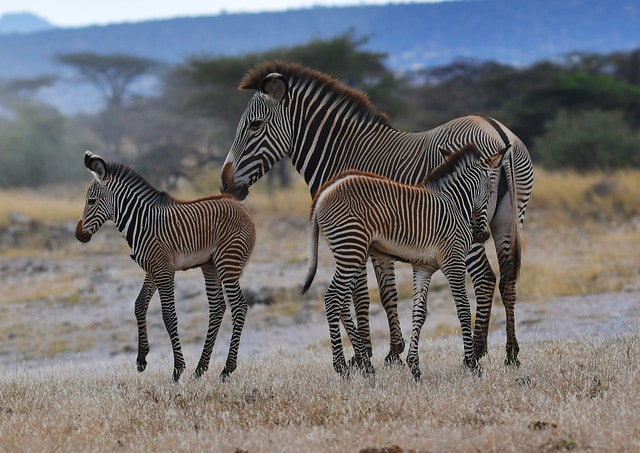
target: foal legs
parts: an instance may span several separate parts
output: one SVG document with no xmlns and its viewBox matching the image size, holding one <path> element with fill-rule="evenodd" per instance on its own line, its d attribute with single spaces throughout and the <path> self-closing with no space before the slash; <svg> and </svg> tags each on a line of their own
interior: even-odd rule
<svg viewBox="0 0 640 453">
<path fill-rule="evenodd" d="M 147 273 L 144 280 L 143 285 L 135 301 L 135 316 L 137 321 L 138 333 L 138 341 L 137 368 L 138 372 L 144 371 L 147 365 L 146 358 L 149 352 L 149 347 L 146 323 L 146 316 L 150 300 L 156 290 L 156 286 L 151 275 Z"/>
</svg>

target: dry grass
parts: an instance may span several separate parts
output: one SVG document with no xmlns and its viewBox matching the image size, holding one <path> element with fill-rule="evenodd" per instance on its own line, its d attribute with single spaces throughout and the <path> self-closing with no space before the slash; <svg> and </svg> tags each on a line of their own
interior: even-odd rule
<svg viewBox="0 0 640 453">
<path fill-rule="evenodd" d="M 99 364 L 90 369 L 55 366 L 7 370 L 0 378 L 0 434 L 2 451 L 150 451 L 289 452 L 312 451 L 334 452 L 431 451 L 639 451 L 640 433 L 636 417 L 640 410 L 640 339 L 635 336 L 612 339 L 534 342 L 524 345 L 525 365 L 518 369 L 505 369 L 500 363 L 488 362 L 480 378 L 461 370 L 458 344 L 443 341 L 425 345 L 421 356 L 424 380 L 415 384 L 406 368 L 379 369 L 373 382 L 359 375 L 345 382 L 328 367 L 328 351 L 310 351 L 308 355 L 273 354 L 242 363 L 229 382 L 221 383 L 213 372 L 198 381 L 188 379 L 174 385 L 165 372 L 169 364 L 162 364 L 162 372 L 151 370 L 139 375 L 124 363 Z"/>
<path fill-rule="evenodd" d="M 8 225 L 10 218 L 10 213 L 15 212 L 21 213 L 28 218 L 48 223 L 62 223 L 71 220 L 77 220 L 82 211 L 84 200 L 84 191 L 78 188 L 70 188 L 55 187 L 40 191 L 32 190 L 0 190 L 0 227 Z"/>
<path fill-rule="evenodd" d="M 23 260 L 25 273 L 2 283 L 0 322 L 1 351 L 13 350 L 17 360 L 0 371 L 0 451 L 220 451 L 224 452 L 319 451 L 415 452 L 443 451 L 639 451 L 640 433 L 636 416 L 640 411 L 640 338 L 637 334 L 608 338 L 521 342 L 520 369 L 503 368 L 503 342 L 491 342 L 481 378 L 462 372 L 460 338 L 430 338 L 453 333 L 450 324 L 432 325 L 421 343 L 423 381 L 415 384 L 405 368 L 387 369 L 379 367 L 374 383 L 358 375 L 345 382 L 332 371 L 327 340 L 309 348 L 306 355 L 281 352 L 242 358 L 230 382 L 220 383 L 217 378 L 225 348 L 213 358 L 209 373 L 200 381 L 169 382 L 170 355 L 157 304 L 149 312 L 154 348 L 167 352 L 163 361 L 151 363 L 144 374 L 135 373 L 130 349 L 135 347 L 135 325 L 130 308 L 140 282 L 125 285 L 123 275 L 134 267 L 120 269 L 106 264 L 91 264 L 76 281 L 77 270 L 51 265 L 55 272 L 33 270 L 26 264 L 39 250 L 4 250 L 3 259 Z M 545 302 L 556 296 L 640 289 L 638 279 L 640 272 L 640 172 L 622 172 L 610 176 L 538 173 L 525 227 L 527 246 L 518 287 L 520 303 Z M 297 179 L 294 190 L 269 192 L 261 182 L 246 200 L 258 227 L 258 244 L 249 266 L 272 266 L 276 275 L 281 261 L 305 269 L 306 223 L 310 199 L 306 187 Z M 0 192 L 0 226 L 5 226 L 11 211 L 20 211 L 31 218 L 54 223 L 77 219 L 82 208 L 84 187 L 67 196 L 61 192 Z M 184 343 L 201 345 L 206 313 L 201 296 L 178 293 L 182 301 L 181 324 L 185 329 Z M 120 254 L 126 262 L 126 244 L 112 232 L 98 235 L 88 249 L 75 243 L 44 256 L 53 263 L 69 254 Z M 283 299 L 270 308 L 268 321 L 279 327 L 301 313 L 300 299 L 282 288 Z M 42 365 L 42 357 L 73 357 L 68 353 L 88 350 L 128 357 L 126 363 L 119 358 L 102 363 L 74 361 Z M 98 303 L 110 303 L 108 315 L 82 326 L 72 316 Z M 410 298 L 411 284 L 405 277 L 399 286 L 402 299 Z M 385 349 L 388 339 L 374 332 L 374 346 Z M 186 199 L 205 195 L 185 188 L 177 195 Z M 321 296 L 304 304 L 321 313 Z M 107 288 L 116 288 L 114 301 L 100 298 Z M 434 281 L 433 292 L 448 293 L 447 287 Z M 331 265 L 327 250 L 321 251 L 321 265 Z M 55 309 L 61 316 L 47 319 L 45 307 Z M 197 361 L 192 349 L 185 348 L 190 365 Z M 375 350 L 376 366 L 386 351 Z M 406 265 L 397 267 L 406 278 Z M 371 310 L 381 310 L 375 301 Z"/>
<path fill-rule="evenodd" d="M 637 259 L 640 253 L 640 171 L 622 171 L 606 175 L 600 174 L 550 173 L 538 170 L 524 230 L 527 244 L 521 276 L 518 287 L 520 300 L 545 300 L 554 296 L 579 295 L 637 289 L 640 264 Z"/>
</svg>

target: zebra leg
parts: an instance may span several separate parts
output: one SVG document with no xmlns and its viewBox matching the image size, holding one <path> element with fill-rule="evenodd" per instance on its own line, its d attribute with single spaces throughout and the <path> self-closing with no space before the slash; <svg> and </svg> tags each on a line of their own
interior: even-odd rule
<svg viewBox="0 0 640 453">
<path fill-rule="evenodd" d="M 487 257 L 485 248 L 483 244 L 473 243 L 470 249 L 466 261 L 466 266 L 473 283 L 476 300 L 476 316 L 473 337 L 473 347 L 476 360 L 478 360 L 487 353 L 487 338 L 492 305 L 496 282 L 496 278 Z"/>
<path fill-rule="evenodd" d="M 147 273 L 144 280 L 143 285 L 135 301 L 135 316 L 137 321 L 138 333 L 138 352 L 136 361 L 137 365 L 137 371 L 140 372 L 145 371 L 147 364 L 146 358 L 149 352 L 149 347 L 146 323 L 146 316 L 150 300 L 156 290 L 155 284 L 151 275 Z"/>
<path fill-rule="evenodd" d="M 232 335 L 228 355 L 225 366 L 221 374 L 221 379 L 224 380 L 236 369 L 237 363 L 237 358 L 241 335 L 245 321 L 247 311 L 248 307 L 237 278 L 230 281 L 225 281 L 223 284 L 225 292 L 229 301 L 232 316 L 233 326 Z"/>
<path fill-rule="evenodd" d="M 417 381 L 421 379 L 421 373 L 419 367 L 419 343 L 420 333 L 426 319 L 427 313 L 427 299 L 428 289 L 432 273 L 424 269 L 416 269 L 414 266 L 413 273 L 413 287 L 414 291 L 412 313 L 412 330 L 408 354 L 406 360 L 413 377 Z"/>
<path fill-rule="evenodd" d="M 370 356 L 369 352 L 362 342 L 362 339 L 357 328 L 352 319 L 350 309 L 346 299 L 341 311 L 341 321 L 349 337 L 355 352 L 353 359 L 348 362 L 350 367 L 356 366 L 369 375 L 374 374 L 374 370 L 370 360 Z"/>
<path fill-rule="evenodd" d="M 185 363 L 181 348 L 178 332 L 178 323 L 175 306 L 174 291 L 174 281 L 175 273 L 171 271 L 154 277 L 160 296 L 162 314 L 163 320 L 171 342 L 174 358 L 174 363 L 173 380 L 177 382 L 185 368 Z"/>
<path fill-rule="evenodd" d="M 471 312 L 465 286 L 465 267 L 460 259 L 460 266 L 456 263 L 442 265 L 442 271 L 448 280 L 449 286 L 455 302 L 457 315 L 460 323 L 463 341 L 464 353 L 464 365 L 471 370 L 478 370 L 478 361 L 475 356 L 473 349 L 473 345 L 471 325 Z"/>
<path fill-rule="evenodd" d="M 515 332 L 515 321 L 516 281 L 512 279 L 508 279 L 501 275 L 500 285 L 499 288 L 505 309 L 507 341 L 506 344 L 506 354 L 505 365 L 512 365 L 519 366 L 520 362 L 518 359 L 519 347 Z"/>
<path fill-rule="evenodd" d="M 391 365 L 395 364 L 402 365 L 402 361 L 400 357 L 405 347 L 405 343 L 403 338 L 399 320 L 397 306 L 398 298 L 395 281 L 394 261 L 388 257 L 377 255 L 371 255 L 371 258 L 377 281 L 382 305 L 386 313 L 389 326 L 390 336 L 390 349 L 388 354 L 385 359 L 385 363 Z"/>
<path fill-rule="evenodd" d="M 340 266 L 337 264 L 334 276 L 325 294 L 324 301 L 327 320 L 329 328 L 333 360 L 333 367 L 335 371 L 344 377 L 349 377 L 349 370 L 346 363 L 342 346 L 340 330 L 340 321 L 342 314 L 343 307 L 348 299 L 352 286 L 350 282 L 357 277 L 357 273 L 351 276 L 340 270 Z"/>
<path fill-rule="evenodd" d="M 197 378 L 201 377 L 208 369 L 210 359 L 217 336 L 226 308 L 226 303 L 222 291 L 221 283 L 214 266 L 208 263 L 202 266 L 202 270 L 205 282 L 206 293 L 208 301 L 209 313 L 208 329 L 201 357 L 199 361 L 193 376 Z"/>
<path fill-rule="evenodd" d="M 369 358 L 372 356 L 372 347 L 369 320 L 369 315 L 370 301 L 367 282 L 366 263 L 362 268 L 355 281 L 352 298 L 357 322 L 357 335 L 360 342 L 366 350 L 366 353 Z M 343 320 L 343 324 L 349 335 L 355 350 L 355 346 L 354 339 Z M 358 359 L 355 355 L 352 360 L 349 361 L 350 365 L 357 364 Z"/>
<path fill-rule="evenodd" d="M 500 278 L 499 289 L 505 310 L 506 324 L 506 354 L 505 365 L 521 365 L 518 359 L 519 347 L 515 332 L 516 283 L 519 267 L 520 251 L 517 241 L 512 241 L 511 235 L 516 233 L 509 230 L 515 226 L 504 220 L 512 212 L 507 198 L 507 202 L 501 203 L 496 214 L 490 225 L 496 248 L 496 252 L 500 269 Z M 513 251 L 512 247 L 517 247 Z"/>
</svg>

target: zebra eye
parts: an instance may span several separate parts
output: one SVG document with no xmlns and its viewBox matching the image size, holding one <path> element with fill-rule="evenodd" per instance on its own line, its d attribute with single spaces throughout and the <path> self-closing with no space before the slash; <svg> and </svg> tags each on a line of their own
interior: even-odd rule
<svg viewBox="0 0 640 453">
<path fill-rule="evenodd" d="M 89 198 L 88 200 L 87 198 L 87 204 L 90 206 L 96 205 L 95 204 L 97 200 L 96 198 Z"/>
<path fill-rule="evenodd" d="M 263 121 L 259 120 L 253 120 L 255 121 L 251 121 L 249 125 L 249 129 L 251 132 L 255 132 L 259 130 L 263 123 Z"/>
</svg>

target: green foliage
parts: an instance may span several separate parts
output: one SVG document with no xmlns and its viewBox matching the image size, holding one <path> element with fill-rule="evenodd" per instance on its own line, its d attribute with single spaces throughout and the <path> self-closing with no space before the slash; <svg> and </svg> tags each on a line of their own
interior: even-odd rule
<svg viewBox="0 0 640 453">
<path fill-rule="evenodd" d="M 248 94 L 237 90 L 238 85 L 246 72 L 253 66 L 265 61 L 280 60 L 302 64 L 326 73 L 352 87 L 367 92 L 373 102 L 384 111 L 391 113 L 401 110 L 403 104 L 399 97 L 392 94 L 399 86 L 394 76 L 383 64 L 384 54 L 364 51 L 360 48 L 367 43 L 367 38 L 357 39 L 350 32 L 329 40 L 315 40 L 307 44 L 286 48 L 279 48 L 267 52 L 250 54 L 239 57 L 219 57 L 201 56 L 190 59 L 183 65 L 179 65 L 165 80 L 165 86 L 173 105 L 186 111 L 196 112 L 215 119 L 229 127 L 229 137 L 233 138 L 233 129 L 246 105 Z"/>
<path fill-rule="evenodd" d="M 101 55 L 89 53 L 71 53 L 58 56 L 58 61 L 74 68 L 81 77 L 102 91 L 107 105 L 99 114 L 66 118 L 54 110 L 33 101 L 36 92 L 53 84 L 54 75 L 30 79 L 0 80 L 0 138 L 0 186 L 36 186 L 46 182 L 68 180 L 82 174 L 79 156 L 87 149 L 99 151 L 106 157 L 132 164 L 143 174 L 153 175 L 155 184 L 171 190 L 181 180 L 197 181 L 197 176 L 225 157 L 234 136 L 235 127 L 251 93 L 236 89 L 242 78 L 251 67 L 264 61 L 283 60 L 314 68 L 366 93 L 378 110 L 389 115 L 391 124 L 399 129 L 417 131 L 430 129 L 455 117 L 478 113 L 498 118 L 517 134 L 529 147 L 535 163 L 550 169 L 575 169 L 579 171 L 640 167 L 640 49 L 603 55 L 580 52 L 569 53 L 562 62 L 543 61 L 526 68 L 517 68 L 495 62 L 466 59 L 456 60 L 450 64 L 401 75 L 392 73 L 384 64 L 385 54 L 362 49 L 369 43 L 368 37 L 357 37 L 350 31 L 333 38 L 236 57 L 194 56 L 163 74 L 160 95 L 133 97 L 131 84 L 141 76 L 156 76 L 159 65 L 155 61 L 124 54 Z M 276 167 L 269 176 L 288 169 Z"/>
<path fill-rule="evenodd" d="M 640 166 L 640 134 L 632 129 L 623 117 L 623 113 L 619 111 L 606 112 L 601 110 L 571 111 L 561 110 L 556 118 L 545 124 L 545 133 L 533 141 L 532 155 L 535 162 L 547 168 L 564 169 L 574 169 L 580 171 L 634 167 Z"/>
<path fill-rule="evenodd" d="M 36 187 L 48 183 L 65 182 L 70 177 L 80 172 L 74 169 L 81 168 L 67 143 L 66 134 L 66 119 L 58 112 L 48 107 L 36 103 L 24 101 L 13 105 L 13 118 L 0 124 L 0 187 Z"/>
</svg>

